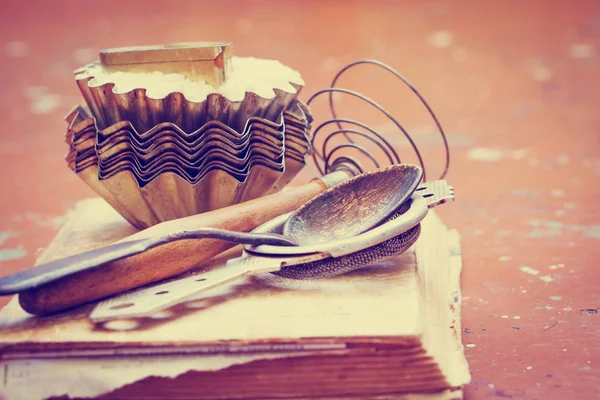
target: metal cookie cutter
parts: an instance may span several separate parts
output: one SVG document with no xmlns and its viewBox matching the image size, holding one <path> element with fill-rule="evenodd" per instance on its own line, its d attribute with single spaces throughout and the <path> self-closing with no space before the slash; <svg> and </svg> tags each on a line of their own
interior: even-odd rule
<svg viewBox="0 0 600 400">
<path fill-rule="evenodd" d="M 100 60 L 105 69 L 130 72 L 149 72 L 160 71 L 166 74 L 171 73 L 181 74 L 193 81 L 205 81 L 215 87 L 223 84 L 226 80 L 231 68 L 232 45 L 227 42 L 183 42 L 164 45 L 129 47 L 116 48 L 100 51 Z"/>
</svg>

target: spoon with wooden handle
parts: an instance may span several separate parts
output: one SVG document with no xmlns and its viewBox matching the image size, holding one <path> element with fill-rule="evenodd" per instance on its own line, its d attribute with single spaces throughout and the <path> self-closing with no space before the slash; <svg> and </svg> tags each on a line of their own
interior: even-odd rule
<svg viewBox="0 0 600 400">
<path fill-rule="evenodd" d="M 385 217 L 396 207 L 408 198 L 420 180 L 421 176 L 420 168 L 410 165 L 396 165 L 387 168 L 356 176 L 348 181 L 341 183 L 318 195 L 291 214 L 282 234 L 268 233 L 249 233 L 209 227 L 196 228 L 192 230 L 183 230 L 160 236 L 121 242 L 46 263 L 0 279 L 0 294 L 13 294 L 47 284 L 73 274 L 98 267 L 104 264 L 124 259 L 168 243 L 192 239 L 215 239 L 231 243 L 253 245 L 294 246 L 310 244 L 316 240 L 324 242 L 344 236 L 349 237 L 368 229 Z M 365 215 L 361 202 L 366 203 L 383 204 L 376 212 Z"/>
<path fill-rule="evenodd" d="M 0 279 L 0 294 L 20 293 L 19 299 L 25 311 L 36 314 L 46 314 L 81 304 L 176 275 L 208 260 L 233 245 L 224 241 L 239 243 L 286 244 L 309 244 L 317 237 L 326 240 L 344 235 L 351 236 L 366 230 L 379 222 L 410 196 L 422 178 L 422 171 L 419 167 L 410 165 L 393 165 L 358 176 L 316 197 L 291 216 L 283 237 L 273 234 L 258 236 L 251 234 L 222 230 L 228 221 L 221 221 L 217 228 L 213 228 L 220 217 L 241 212 L 239 205 L 205 214 L 205 221 L 200 221 L 197 215 L 176 221 L 178 230 L 160 234 L 156 229 L 162 225 L 173 226 L 174 221 L 155 226 L 130 237 L 114 245 L 36 267 L 11 276 Z M 254 228 L 270 218 L 261 221 L 253 220 Z M 272 214 L 272 204 L 262 203 Z M 182 228 L 192 223 L 196 226 L 191 229 Z M 151 268 L 151 264 L 161 265 L 161 269 Z M 209 228 L 197 229 L 198 225 Z M 263 199 L 272 200 L 273 195 Z M 244 217 L 243 212 L 236 217 Z"/>
<path fill-rule="evenodd" d="M 171 277 L 180 274 L 197 266 L 234 246 L 231 242 L 214 239 L 189 239 L 170 242 L 125 258 L 106 263 L 97 268 L 90 269 L 68 275 L 56 280 L 19 292 L 19 301 L 24 310 L 32 314 L 41 315 L 54 313 Z M 288 213 L 325 190 L 349 178 L 353 175 L 345 170 L 339 170 L 303 185 L 253 200 L 212 211 L 158 224 L 122 239 L 118 243 L 137 241 L 150 238 L 162 237 L 188 230 L 192 231 L 197 228 L 215 228 L 241 232 L 248 232 L 267 221 L 280 215 Z M 1 295 L 14 294 L 14 282 L 9 282 L 10 277 L 2 277 L 0 281 Z"/>
</svg>

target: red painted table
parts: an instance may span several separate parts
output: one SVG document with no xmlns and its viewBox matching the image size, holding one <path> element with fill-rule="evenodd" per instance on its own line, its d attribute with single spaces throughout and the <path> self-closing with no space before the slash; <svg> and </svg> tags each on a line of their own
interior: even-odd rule
<svg viewBox="0 0 600 400">
<path fill-rule="evenodd" d="M 474 381 L 467 389 L 467 398 L 564 399 L 595 399 L 599 393 L 600 275 L 594 271 L 600 255 L 600 213 L 596 205 L 600 194 L 600 3 L 593 1 L 364 1 L 214 2 L 192 1 L 172 3 L 143 1 L 90 3 L 54 2 L 4 2 L 0 28 L 0 169 L 2 176 L 0 203 L 0 274 L 6 274 L 31 265 L 38 250 L 50 241 L 66 212 L 77 200 L 94 195 L 65 165 L 64 115 L 80 98 L 71 74 L 74 69 L 95 59 L 100 48 L 194 40 L 232 40 L 236 54 L 278 59 L 300 71 L 307 83 L 303 98 L 328 85 L 336 70 L 358 58 L 377 58 L 394 66 L 424 94 L 449 134 L 453 161 L 448 178 L 455 187 L 459 201 L 438 211 L 446 223 L 463 233 L 464 342 Z M 435 176 L 442 152 L 430 120 L 410 92 L 385 74 L 365 67 L 347 74 L 339 84 L 362 91 L 390 109 L 413 131 Z M 351 101 L 342 100 L 339 107 L 374 124 L 386 124 Z M 325 100 L 313 105 L 317 120 L 327 116 Z M 300 181 L 316 173 L 309 167 Z M 405 146 L 406 161 L 414 162 Z"/>
</svg>

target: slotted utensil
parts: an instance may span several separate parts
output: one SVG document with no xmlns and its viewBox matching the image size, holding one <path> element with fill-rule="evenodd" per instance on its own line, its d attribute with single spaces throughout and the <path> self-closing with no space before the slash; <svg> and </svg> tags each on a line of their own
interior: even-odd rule
<svg viewBox="0 0 600 400">
<path fill-rule="evenodd" d="M 417 188 L 410 201 L 399 208 L 390 219 L 376 227 L 356 236 L 331 242 L 294 247 L 268 246 L 246 247 L 244 253 L 241 257 L 229 260 L 224 267 L 215 269 L 188 277 L 140 289 L 102 301 L 95 308 L 89 316 L 93 322 L 100 323 L 117 319 L 130 319 L 150 317 L 175 305 L 201 297 L 205 292 L 254 274 L 272 273 L 294 279 L 318 279 L 336 276 L 400 254 L 412 246 L 418 238 L 420 231 L 420 222 L 427 215 L 428 209 L 454 200 L 454 189 L 442 180 L 428 183 Z M 264 233 L 281 232 L 289 218 L 289 214 L 278 217 L 255 229 L 253 233 Z M 290 254 L 275 253 L 276 249 L 298 251 Z M 264 251 L 265 247 L 270 247 L 270 251 Z"/>
<path fill-rule="evenodd" d="M 167 243 L 184 240 L 212 238 L 236 243 L 298 245 L 315 244 L 315 236 L 321 243 L 336 239 L 351 237 L 372 227 L 387 217 L 414 192 L 422 177 L 422 171 L 418 166 L 401 164 L 390 166 L 359 175 L 332 187 L 309 201 L 290 215 L 282 235 L 271 233 L 255 235 L 213 228 L 201 227 L 191 230 L 184 230 L 167 235 L 151 237 L 135 241 L 119 243 L 34 267 L 0 279 L 0 294 L 12 294 L 44 285 L 76 273 L 99 267 L 105 264 L 127 258 Z M 378 206 L 374 210 L 372 204 Z"/>
</svg>

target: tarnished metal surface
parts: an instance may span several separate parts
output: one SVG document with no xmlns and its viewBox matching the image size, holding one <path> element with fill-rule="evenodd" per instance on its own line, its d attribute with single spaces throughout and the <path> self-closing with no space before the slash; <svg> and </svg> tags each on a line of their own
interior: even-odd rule
<svg viewBox="0 0 600 400">
<path fill-rule="evenodd" d="M 109 71 L 151 73 L 157 71 L 167 74 L 175 73 L 180 74 L 193 81 L 206 82 L 214 87 L 221 85 L 226 81 L 231 69 L 231 62 L 232 50 L 231 43 L 223 42 L 187 42 L 183 43 L 173 43 L 165 45 L 141 46 L 114 48 L 100 51 L 100 61 L 104 68 Z"/>
<path fill-rule="evenodd" d="M 264 98 L 254 93 L 246 92 L 244 99 L 240 101 L 232 101 L 219 94 L 209 94 L 206 100 L 199 102 L 189 101 L 180 93 L 171 93 L 163 98 L 155 99 L 146 96 L 146 92 L 144 88 L 135 89 L 126 93 L 114 93 L 114 83 L 108 83 L 98 86 L 89 86 L 93 78 L 88 68 L 84 67 L 76 71 L 76 81 L 81 93 L 97 122 L 99 129 L 103 129 L 122 121 L 130 121 L 137 131 L 144 132 L 161 123 L 166 122 L 174 123 L 186 132 L 191 132 L 203 126 L 206 122 L 214 120 L 219 121 L 237 131 L 242 131 L 248 119 L 252 117 L 260 117 L 274 122 L 278 120 L 282 112 L 290 107 L 301 91 L 303 87 L 293 82 L 289 82 L 296 92 L 291 93 L 277 88 L 273 90 L 274 94 L 273 98 Z"/>
<path fill-rule="evenodd" d="M 291 246 L 290 249 L 300 249 L 296 252 L 284 253 L 282 245 L 245 245 L 247 252 L 240 258 L 229 260 L 226 266 L 203 274 L 195 275 L 192 282 L 184 278 L 140 289 L 100 302 L 89 316 L 93 322 L 102 322 L 117 319 L 146 317 L 179 303 L 206 290 L 248 274 L 260 272 L 269 272 L 286 278 L 303 280 L 328 278 L 346 273 L 398 255 L 407 250 L 415 243 L 420 234 L 420 223 L 426 215 L 428 209 L 454 200 L 454 190 L 444 181 L 435 181 L 418 187 L 414 196 L 408 201 L 403 202 L 387 215 L 380 225 L 368 232 L 352 237 L 333 239 L 318 246 Z M 312 211 L 308 207 L 295 212 L 281 216 L 255 229 L 252 234 L 265 235 L 282 232 L 289 221 L 297 217 L 297 213 L 310 215 Z M 329 197 L 324 193 L 317 198 L 326 205 Z M 272 253 L 260 254 L 260 248 L 275 249 Z M 154 295 L 158 292 L 171 293 L 158 299 Z M 346 185 L 341 184 L 332 190 L 343 191 Z M 322 212 L 318 217 L 327 218 L 327 213 Z M 357 184 L 357 178 L 345 182 Z M 362 207 L 357 207 L 357 212 L 364 211 Z M 388 176 L 383 169 L 383 176 Z"/>
<path fill-rule="evenodd" d="M 266 195 L 280 190 L 292 180 L 305 165 L 304 158 L 311 150 L 307 110 L 299 107 L 300 102 L 294 102 L 296 108 L 282 113 L 277 123 L 253 116 L 245 123 L 243 131 L 238 132 L 218 121 L 212 121 L 193 132 L 187 133 L 173 123 L 162 123 L 145 132 L 138 132 L 130 122 L 124 121 L 99 131 L 94 118 L 82 119 L 86 112 L 82 109 L 74 109 L 67 118 L 69 126 L 65 139 L 70 148 L 66 160 L 68 165 L 94 190 L 136 227 L 147 227 L 160 222 L 220 208 Z"/>
<path fill-rule="evenodd" d="M 286 255 L 292 256 L 307 255 L 318 253 L 324 253 L 334 257 L 341 257 L 361 250 L 368 246 L 374 246 L 393 237 L 394 234 L 407 231 L 418 224 L 427 214 L 429 209 L 444 203 L 454 201 L 455 196 L 453 188 L 444 181 L 434 181 L 430 187 L 428 182 L 421 186 L 422 190 L 418 190 L 411 198 L 410 202 L 404 203 L 408 208 L 395 218 L 357 235 L 320 243 L 289 247 L 265 245 L 247 245 L 243 247 L 248 253 L 256 254 L 281 256 Z M 284 225 L 291 214 L 286 214 L 267 222 L 257 228 L 253 232 L 266 233 L 282 233 Z"/>
<path fill-rule="evenodd" d="M 198 16 L 207 11 L 203 2 L 159 3 L 108 0 L 74 8 L 69 2 L 15 2 L 3 10 L 0 80 L 2 84 L 0 167 L 2 171 L 0 267 L 3 275 L 33 265 L 38 249 L 48 245 L 64 215 L 76 201 L 96 194 L 65 168 L 60 140 L 65 124 L 60 120 L 80 94 L 72 82 L 72 69 L 95 58 L 98 50 L 123 43 L 126 37 L 135 43 L 159 43 L 206 35 L 235 41 L 236 53 L 278 59 L 300 71 L 307 84 L 304 94 L 329 85 L 336 70 L 349 61 L 366 57 L 380 59 L 394 66 L 420 89 L 445 125 L 452 153 L 452 169 L 448 178 L 461 194 L 450 210 L 441 206 L 438 213 L 447 225 L 458 230 L 462 236 L 463 339 L 474 380 L 464 391 L 467 399 L 594 399 L 598 392 L 600 354 L 596 351 L 600 278 L 596 268 L 600 253 L 598 226 L 600 221 L 598 174 L 599 167 L 598 124 L 600 43 L 598 2 L 561 0 L 491 1 L 448 0 L 391 2 L 341 2 L 267 1 L 251 7 L 232 1 L 211 2 L 212 21 L 200 25 Z M 344 74 L 337 86 L 357 88 L 400 116 L 433 163 L 427 175 L 435 178 L 443 167 L 443 151 L 422 106 L 385 72 L 370 74 L 368 66 Z M 397 129 L 345 99 L 335 106 L 341 117 L 352 115 L 400 143 Z M 330 117 L 326 97 L 311 107 L 317 122 Z M 317 175 L 313 167 L 306 167 L 291 184 L 302 184 Z M 149 378 L 142 385 L 182 384 L 176 379 Z M 149 29 L 148 21 L 165 21 L 158 29 Z M 415 158 L 400 152 L 403 161 L 415 163 Z"/>
<path fill-rule="evenodd" d="M 329 189 L 317 197 L 298 208 L 291 218 L 287 220 L 283 228 L 283 234 L 301 245 L 319 244 L 357 235 L 368 230 L 386 218 L 395 209 L 410 197 L 422 180 L 422 171 L 419 167 L 407 164 L 390 166 L 367 172 Z"/>
<path fill-rule="evenodd" d="M 46 284 L 72 274 L 96 267 L 140 253 L 161 245 L 181 240 L 213 238 L 230 242 L 258 246 L 298 246 L 305 247 L 313 242 L 307 242 L 302 237 L 311 236 L 325 238 L 326 246 L 336 249 L 323 252 L 330 255 L 345 255 L 349 251 L 361 251 L 389 238 L 389 234 L 398 236 L 413 228 L 426 215 L 420 210 L 437 205 L 439 201 L 430 201 L 422 199 L 448 199 L 446 187 L 441 184 L 420 187 L 419 194 L 410 201 L 405 201 L 411 196 L 420 180 L 421 172 L 419 167 L 407 165 L 390 167 L 364 174 L 332 187 L 306 203 L 307 207 L 301 207 L 287 217 L 282 233 L 258 232 L 249 233 L 202 227 L 151 237 L 145 239 L 111 245 L 72 257 L 37 266 L 18 274 L 0 278 L 0 295 L 13 294 Z M 336 204 L 332 204 L 331 192 L 337 192 L 340 199 L 346 198 L 349 186 L 353 187 L 355 192 L 362 192 L 366 201 L 378 206 L 384 203 L 389 207 L 365 207 L 365 203 L 352 201 L 346 206 L 344 216 L 330 212 L 329 207 L 335 208 Z M 362 216 L 364 220 L 361 230 L 367 230 L 377 224 L 382 223 L 374 232 L 356 236 L 357 231 L 352 229 L 356 219 Z M 365 192 L 372 188 L 371 184 L 377 185 L 378 197 Z M 397 181 L 393 186 L 382 186 L 378 174 L 385 181 Z M 311 220 L 329 220 L 334 223 L 328 224 L 310 224 Z M 345 236 L 338 233 L 339 226 L 346 226 Z M 352 239 L 357 245 L 349 246 L 347 242 L 339 239 Z M 289 225 L 295 228 L 302 227 L 305 231 L 300 235 L 297 229 L 288 229 Z M 334 268 L 326 267 L 330 274 L 335 274 Z M 169 194 L 169 190 L 162 190 L 160 194 Z M 313 207 L 317 204 L 322 205 L 317 210 Z M 322 246 L 325 241 L 318 241 Z M 295 264 L 289 261 L 286 265 Z"/>
</svg>

